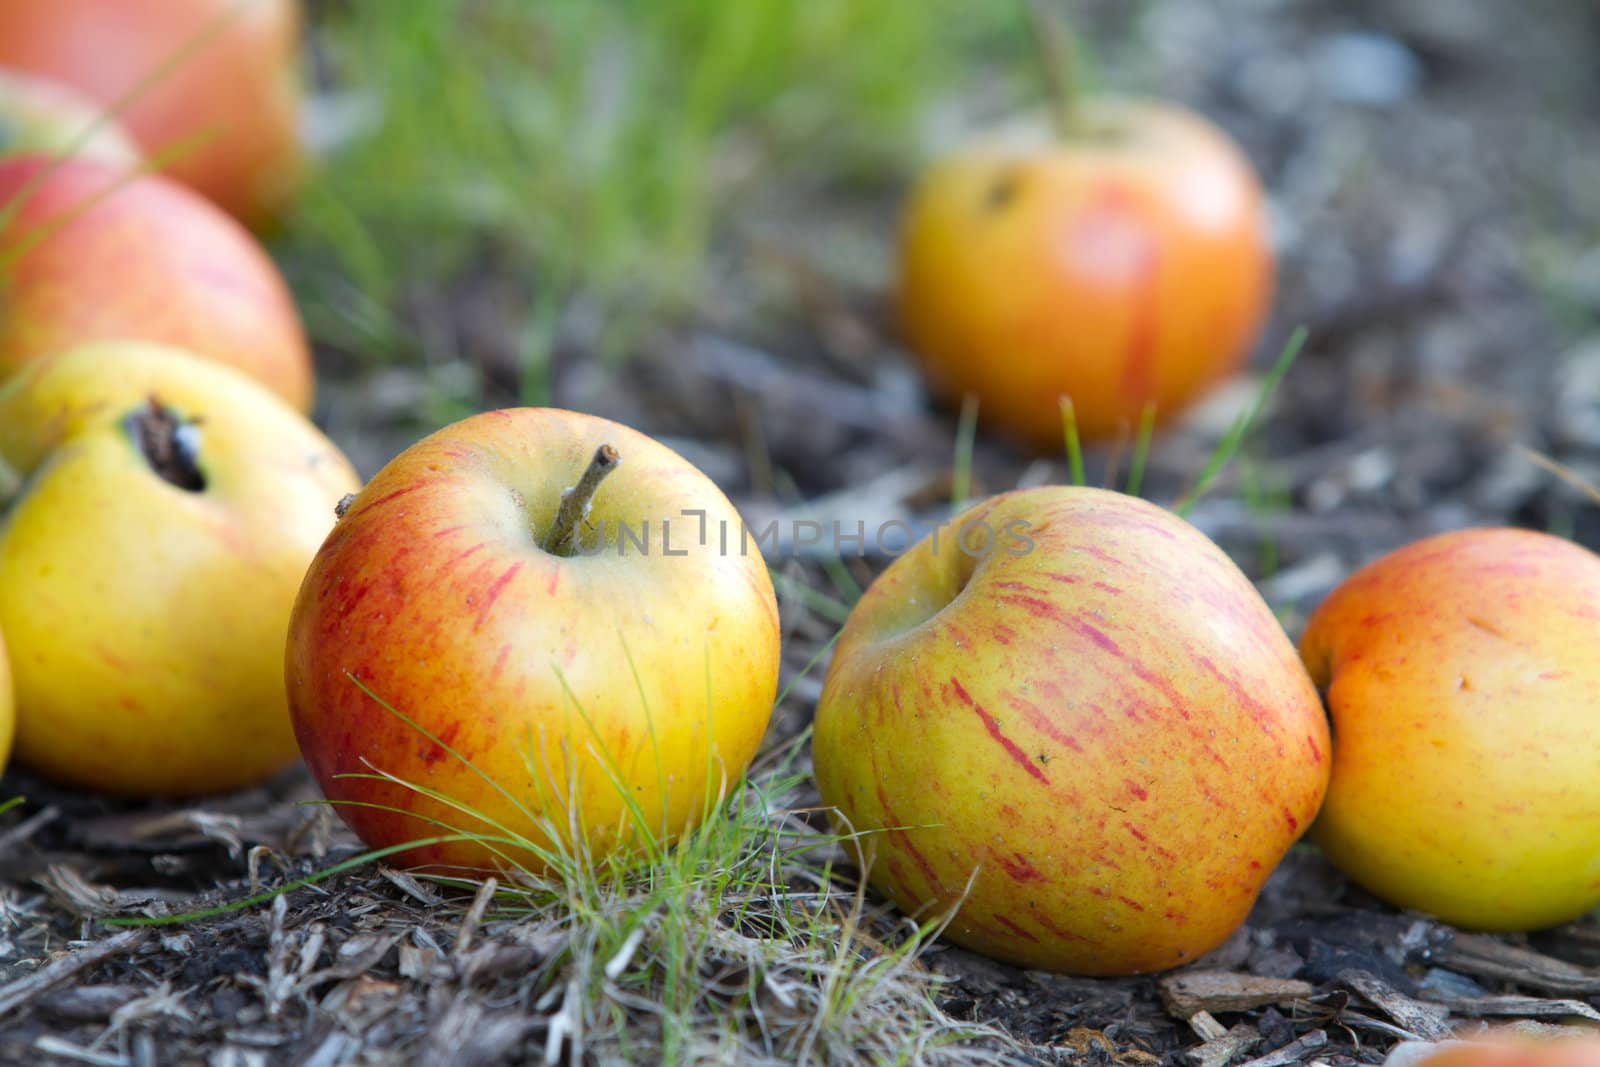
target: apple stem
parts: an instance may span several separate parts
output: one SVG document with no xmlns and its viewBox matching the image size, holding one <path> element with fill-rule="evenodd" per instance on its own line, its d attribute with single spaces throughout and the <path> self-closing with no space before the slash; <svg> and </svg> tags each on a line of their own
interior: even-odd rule
<svg viewBox="0 0 1600 1067">
<path fill-rule="evenodd" d="M 581 524 L 587 521 L 593 498 L 602 481 L 621 463 L 621 457 L 617 450 L 609 444 L 601 444 L 576 484 L 562 493 L 557 516 L 541 545 L 544 550 L 558 556 L 571 556 L 574 547 L 573 543 Z"/>
<path fill-rule="evenodd" d="M 1059 134 L 1071 138 L 1082 132 L 1082 117 L 1077 106 L 1081 88 L 1075 45 L 1060 13 L 1051 6 L 1050 0 L 1024 0 L 1034 38 L 1039 48 L 1042 68 L 1049 86 L 1051 111 Z"/>
<path fill-rule="evenodd" d="M 206 478 L 196 462 L 196 442 L 192 434 L 197 422 L 185 420 L 161 402 L 157 396 L 151 395 L 144 406 L 129 416 L 127 424 L 134 441 L 152 470 L 171 485 L 189 492 L 203 492 L 206 487 Z"/>
</svg>

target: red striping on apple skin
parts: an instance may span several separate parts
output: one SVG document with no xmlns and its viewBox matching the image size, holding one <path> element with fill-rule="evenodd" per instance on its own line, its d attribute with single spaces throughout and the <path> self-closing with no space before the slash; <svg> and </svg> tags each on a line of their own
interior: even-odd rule
<svg viewBox="0 0 1600 1067">
<path fill-rule="evenodd" d="M 1013 853 L 1013 858 L 1009 858 L 998 852 L 991 853 L 997 862 L 1011 879 L 1018 882 L 1044 881 L 1045 877 L 1022 853 L 1018 852 Z"/>
<path fill-rule="evenodd" d="M 1071 943 L 1094 944 L 1099 943 L 1096 939 L 1064 929 L 1052 921 L 1044 911 L 1036 909 L 1032 914 L 1033 920 L 1054 937 L 1062 941 Z"/>
<path fill-rule="evenodd" d="M 430 535 L 435 539 L 441 539 L 468 528 L 464 525 L 455 525 L 434 532 Z"/>
<path fill-rule="evenodd" d="M 1007 690 L 1002 692 L 1002 698 L 1015 710 L 1022 714 L 1030 726 L 1051 740 L 1079 754 L 1084 752 L 1082 745 L 1072 736 L 1062 733 L 1039 707 Z"/>
<path fill-rule="evenodd" d="M 1003 914 L 995 913 L 992 917 L 994 921 L 1004 927 L 1013 934 L 1035 944 L 1039 943 L 1037 938 Z"/>
<path fill-rule="evenodd" d="M 1026 610 L 1035 617 L 1049 619 L 1053 621 L 1064 621 L 1062 616 L 1058 609 L 1047 601 L 1037 597 L 1020 595 L 1010 595 L 996 598 L 1000 603 L 1014 603 Z"/>
<path fill-rule="evenodd" d="M 1160 256 L 1153 244 L 1147 241 L 1140 250 L 1137 270 L 1139 295 L 1134 303 L 1125 358 L 1125 368 L 1121 388 L 1130 405 L 1145 405 L 1155 393 L 1154 360 L 1159 328 L 1161 294 L 1159 286 Z"/>
<path fill-rule="evenodd" d="M 370 510 L 380 507 L 397 499 L 418 491 L 431 487 L 431 480 L 420 480 L 413 484 L 391 492 L 366 505 L 363 510 Z"/>
<path fill-rule="evenodd" d="M 955 696 L 975 712 L 982 722 L 990 736 L 1000 743 L 1012 760 L 1027 770 L 1030 775 L 1045 785 L 1049 785 L 1049 778 L 1034 760 L 1001 731 L 999 723 L 965 691 L 957 679 L 951 677 L 951 683 Z"/>
<path fill-rule="evenodd" d="M 884 819 L 887 834 L 892 841 L 908 855 L 921 872 L 930 891 L 942 897 L 948 896 L 936 870 L 926 857 L 913 843 L 904 829 L 905 824 L 897 818 L 880 783 L 877 787 L 877 797 Z"/>
<path fill-rule="evenodd" d="M 947 937 L 1012 962 L 1085 974 L 1122 974 L 1166 968 L 1214 947 L 1243 918 L 1268 868 L 1309 821 L 1327 776 L 1321 704 L 1275 620 L 1238 569 L 1193 529 L 1150 505 L 1101 491 L 1054 488 L 1004 494 L 991 505 L 991 526 L 1017 516 L 1032 524 L 1032 559 L 989 557 L 968 578 L 964 595 L 949 601 L 949 563 L 924 548 L 902 555 L 859 603 L 834 654 L 817 719 L 813 756 L 825 802 L 879 794 L 918 829 L 909 835 L 963 908 Z M 923 878 L 898 836 L 883 835 L 881 848 L 901 869 L 880 868 L 872 882 L 910 913 L 930 905 Z M 937 626 L 905 632 L 900 601 L 911 598 L 945 606 Z M 870 829 L 878 806 L 850 810 L 858 830 Z M 977 723 L 999 744 L 984 745 L 970 729 Z M 906 692 L 905 715 L 893 708 L 896 686 Z M 994 917 L 999 915 L 1038 939 L 1028 941 Z"/>
</svg>

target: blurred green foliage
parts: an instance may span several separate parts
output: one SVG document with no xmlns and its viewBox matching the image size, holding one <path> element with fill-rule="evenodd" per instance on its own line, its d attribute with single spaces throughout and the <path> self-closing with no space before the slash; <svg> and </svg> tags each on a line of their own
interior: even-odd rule
<svg viewBox="0 0 1600 1067">
<path fill-rule="evenodd" d="M 366 359 L 451 358 L 451 353 L 428 353 L 403 310 L 409 295 L 486 269 L 525 281 L 526 302 L 513 312 L 525 400 L 542 400 L 545 363 L 562 308 L 578 293 L 594 301 L 607 325 L 623 332 L 694 302 L 706 277 L 707 254 L 724 220 L 768 181 L 835 186 L 900 182 L 916 162 L 917 130 L 931 96 L 957 85 L 975 55 L 1027 49 L 1019 6 L 934 0 L 396 0 L 336 4 L 320 11 L 315 33 L 323 65 L 336 90 L 355 94 L 374 120 L 328 158 L 279 245 L 317 340 Z"/>
</svg>

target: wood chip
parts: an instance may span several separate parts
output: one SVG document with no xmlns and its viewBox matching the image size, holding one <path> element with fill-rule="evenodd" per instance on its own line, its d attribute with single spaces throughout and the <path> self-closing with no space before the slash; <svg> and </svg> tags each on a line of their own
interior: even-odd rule
<svg viewBox="0 0 1600 1067">
<path fill-rule="evenodd" d="M 1488 1017 L 1559 1018 L 1583 1018 L 1600 1023 L 1600 1012 L 1586 1002 L 1570 999 L 1554 999 L 1509 995 L 1499 996 L 1441 998 L 1436 1002 L 1456 1014 L 1476 1018 Z"/>
<path fill-rule="evenodd" d="M 1329 1041 L 1326 1032 L 1320 1029 L 1311 1031 L 1273 1052 L 1246 1062 L 1240 1067 L 1288 1067 L 1301 1062 L 1310 1053 L 1326 1045 Z"/>
<path fill-rule="evenodd" d="M 1177 1018 L 1187 1020 L 1200 1012 L 1238 1012 L 1274 1005 L 1280 1005 L 1311 996 L 1314 990 L 1311 984 L 1300 980 L 1265 978 L 1247 974 L 1218 971 L 1192 971 L 1168 976 L 1160 981 L 1159 989 L 1162 1000 L 1170 1014 Z"/>
<path fill-rule="evenodd" d="M 31 974 L 0 987 L 0 1019 L 29 1003 L 36 998 L 66 982 L 83 971 L 123 953 L 136 949 L 149 937 L 149 931 L 145 929 L 134 929 L 117 934 L 60 957 Z"/>
<path fill-rule="evenodd" d="M 1416 1000 L 1403 994 L 1369 972 L 1361 971 L 1348 971 L 1339 975 L 1338 981 L 1369 1002 L 1410 1036 L 1426 1040 L 1439 1040 L 1451 1035 L 1452 1029 L 1444 1022 L 1449 1010 L 1441 1005 Z"/>
<path fill-rule="evenodd" d="M 1200 1046 L 1185 1051 L 1184 1056 L 1196 1067 L 1224 1067 L 1240 1055 L 1252 1049 L 1261 1042 L 1261 1036 L 1255 1027 L 1241 1023 L 1219 1036 L 1209 1040 Z"/>
<path fill-rule="evenodd" d="M 1220 1023 L 1208 1011 L 1200 1011 L 1187 1020 L 1189 1026 L 1203 1042 L 1209 1042 L 1221 1037 L 1227 1033 L 1227 1028 Z"/>
<path fill-rule="evenodd" d="M 1482 978 L 1490 978 L 1537 990 L 1570 996 L 1590 996 L 1600 992 L 1600 973 L 1483 935 L 1457 934 L 1451 943 L 1435 950 L 1433 962 L 1448 969 Z"/>
</svg>

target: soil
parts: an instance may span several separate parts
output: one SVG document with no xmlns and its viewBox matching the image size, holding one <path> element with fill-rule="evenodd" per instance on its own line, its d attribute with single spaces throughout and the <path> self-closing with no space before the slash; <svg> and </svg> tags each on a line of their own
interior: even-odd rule
<svg viewBox="0 0 1600 1067">
<path fill-rule="evenodd" d="M 1579 482 L 1600 480 L 1600 47 L 1600 8 L 1572 2 L 1391 4 L 1375 0 L 1164 0 L 1143 5 L 1089 5 L 1107 81 L 1180 99 L 1220 121 L 1261 165 L 1278 217 L 1281 287 L 1252 374 L 1156 437 L 1143 495 L 1170 502 L 1190 487 L 1223 432 L 1252 401 L 1262 372 L 1297 325 L 1310 335 L 1250 446 L 1191 517 L 1240 561 L 1295 634 L 1310 607 L 1356 565 L 1417 536 L 1468 525 L 1507 524 L 1554 530 L 1600 548 L 1600 511 Z M 40 1037 L 107 1055 L 87 1062 L 340 1063 L 405 1047 L 422 1062 L 493 1062 L 542 1048 L 543 1037 L 505 1022 L 506 978 L 456 985 L 446 1005 L 390 937 L 449 944 L 461 919 L 400 873 L 360 869 L 266 906 L 178 928 L 128 934 L 96 923 L 105 915 L 228 900 L 337 861 L 355 849 L 297 771 L 259 790 L 197 802 L 126 802 L 56 789 L 13 769 L 0 792 L 30 799 L 0 823 L 0 1063 L 47 1063 Z M 564 329 L 552 385 L 554 402 L 612 416 L 666 439 L 721 483 L 749 518 L 928 518 L 949 496 L 957 415 L 930 402 L 892 336 L 884 298 L 896 192 L 778 191 L 756 225 L 730 227 L 718 258 L 730 265 L 695 321 L 652 333 L 623 373 L 598 368 L 580 321 Z M 1036 1063 L 1244 1063 L 1378 1063 L 1393 1045 L 1480 1017 L 1558 1025 L 1600 1018 L 1600 924 L 1590 920 L 1531 936 L 1471 936 L 1369 898 L 1302 845 L 1272 878 L 1247 926 L 1204 961 L 1168 977 L 1094 981 L 1019 970 L 943 945 L 925 953 L 949 1014 L 1003 1025 Z M 399 403 L 384 407 L 373 396 L 409 395 L 399 368 L 377 380 L 330 355 L 320 416 L 367 474 L 415 435 Z M 972 462 L 976 492 L 1068 479 L 1063 459 L 1035 457 L 982 433 Z M 836 627 L 792 600 L 785 607 L 787 675 L 798 674 Z M 310 968 L 327 972 L 309 996 L 284 997 L 285 932 L 320 926 Z M 61 950 L 105 956 L 14 1006 L 6 995 Z M 806 725 L 820 685 L 815 673 L 799 681 L 774 720 L 774 744 Z M 832 590 L 824 568 L 801 555 L 782 564 L 793 581 Z M 1126 463 L 1121 448 L 1090 450 L 1091 481 Z M 462 298 L 456 330 L 470 337 L 486 302 Z M 871 555 L 845 563 L 863 585 L 887 562 Z M 504 368 L 488 375 L 485 403 L 506 403 Z M 537 971 L 537 947 L 524 946 L 512 970 Z M 1135 40 L 1129 9 L 1146 10 Z"/>
</svg>

